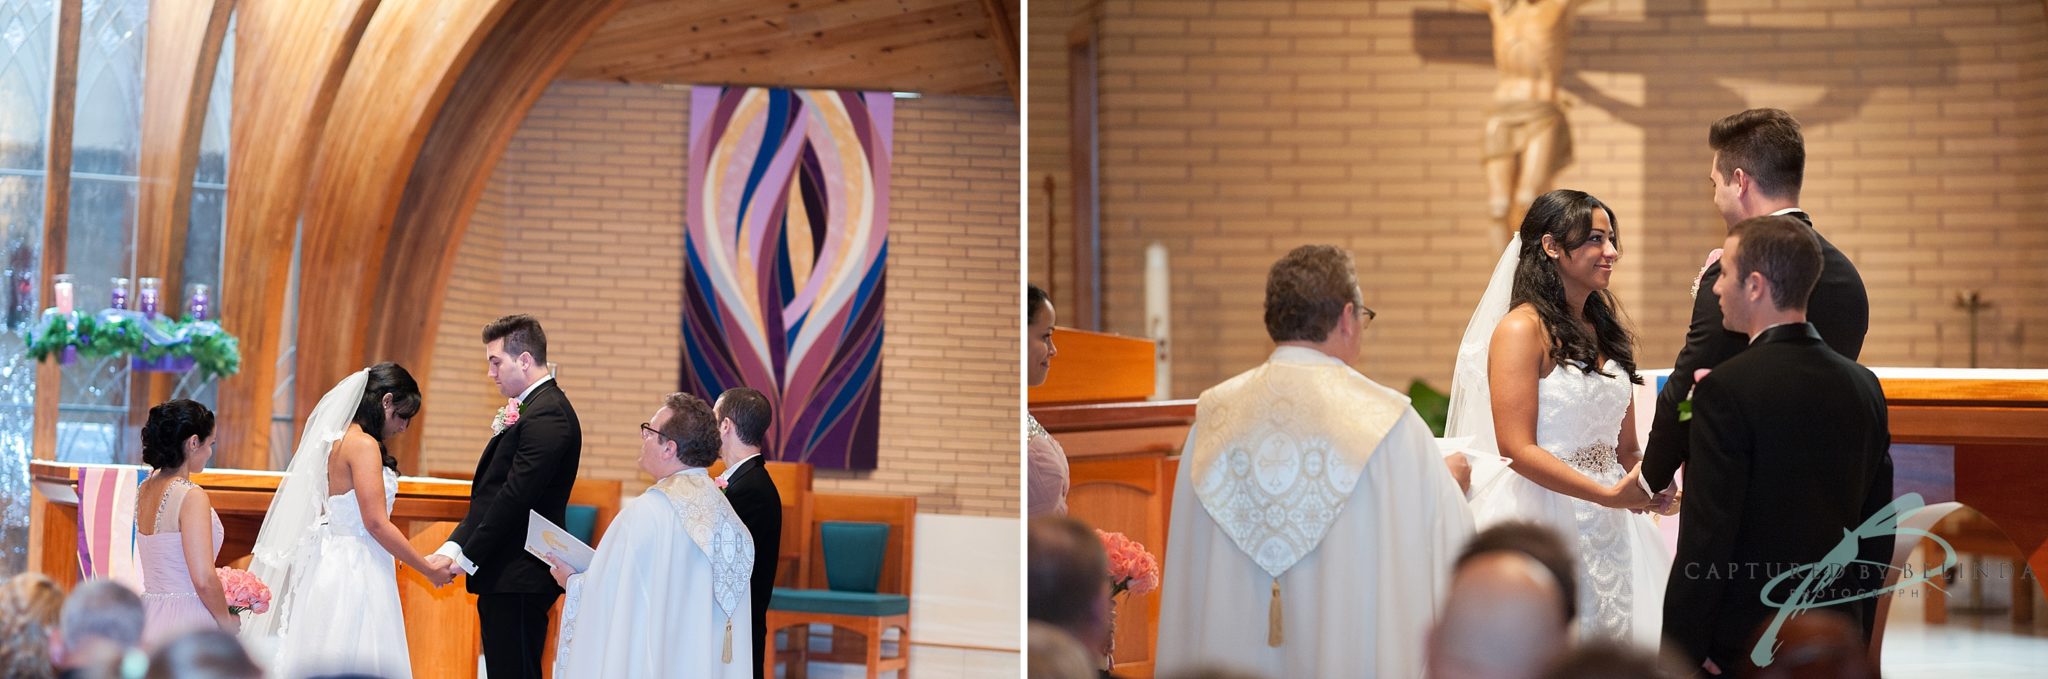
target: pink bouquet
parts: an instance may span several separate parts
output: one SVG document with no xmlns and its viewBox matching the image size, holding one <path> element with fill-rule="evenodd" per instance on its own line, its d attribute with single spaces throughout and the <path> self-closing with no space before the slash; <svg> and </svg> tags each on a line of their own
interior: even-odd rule
<svg viewBox="0 0 2048 679">
<path fill-rule="evenodd" d="M 1145 550 L 1144 546 L 1119 533 L 1097 530 L 1108 556 L 1112 586 L 1112 598 L 1126 591 L 1136 594 L 1145 594 L 1158 589 L 1160 582 L 1160 570 L 1156 558 Z"/>
<path fill-rule="evenodd" d="M 268 587 L 256 577 L 246 571 L 221 566 L 216 572 L 223 588 L 231 615 L 246 612 L 265 613 L 269 610 L 272 594 Z"/>
</svg>

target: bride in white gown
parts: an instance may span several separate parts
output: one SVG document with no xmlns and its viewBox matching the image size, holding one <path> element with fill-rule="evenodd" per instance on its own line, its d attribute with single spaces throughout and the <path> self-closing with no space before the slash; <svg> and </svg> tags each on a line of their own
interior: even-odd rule
<svg viewBox="0 0 2048 679">
<path fill-rule="evenodd" d="M 273 606 L 267 614 L 252 617 L 241 632 L 251 649 L 275 648 L 269 675 L 288 679 L 319 674 L 362 673 L 390 678 L 411 677 L 405 629 L 396 586 L 395 556 L 439 586 L 450 580 L 446 573 L 432 569 L 388 518 L 397 487 L 396 464 L 382 442 L 406 430 L 422 402 L 416 381 L 401 367 L 387 361 L 352 375 L 324 396 L 312 414 L 256 542 L 250 571 L 273 589 Z"/>
<path fill-rule="evenodd" d="M 1622 325 L 1617 304 L 1607 288 L 1620 247 L 1612 210 L 1585 192 L 1560 189 L 1537 198 L 1503 256 L 1461 342 L 1446 432 L 1449 438 L 1472 437 L 1469 447 L 1482 453 L 1474 465 L 1470 505 L 1478 528 L 1516 519 L 1550 527 L 1569 543 L 1579 561 L 1575 628 L 1580 639 L 1626 641 L 1657 649 L 1670 559 L 1649 517 L 1626 505 L 1616 489 L 1619 481 L 1634 474 L 1640 455 L 1633 428 L 1633 384 L 1637 382 L 1631 335 Z"/>
</svg>

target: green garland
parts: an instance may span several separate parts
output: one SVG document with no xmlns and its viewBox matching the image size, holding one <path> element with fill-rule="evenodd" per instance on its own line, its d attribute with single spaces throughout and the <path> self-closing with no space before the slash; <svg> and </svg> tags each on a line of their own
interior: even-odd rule
<svg viewBox="0 0 2048 679">
<path fill-rule="evenodd" d="M 148 362 L 168 358 L 193 359 L 195 368 L 209 379 L 218 379 L 239 372 L 240 357 L 237 338 L 223 330 L 211 333 L 192 333 L 188 330 L 195 325 L 208 322 L 186 317 L 175 321 L 161 318 L 149 322 L 166 334 L 188 336 L 185 342 L 162 345 L 148 343 L 138 320 L 133 318 L 118 318 L 108 322 L 89 314 L 73 313 L 72 323 L 56 322 L 62 317 L 50 316 L 39 332 L 31 331 L 26 348 L 29 355 L 38 361 L 61 355 L 65 347 L 75 347 L 78 357 L 87 359 L 126 356 Z"/>
</svg>

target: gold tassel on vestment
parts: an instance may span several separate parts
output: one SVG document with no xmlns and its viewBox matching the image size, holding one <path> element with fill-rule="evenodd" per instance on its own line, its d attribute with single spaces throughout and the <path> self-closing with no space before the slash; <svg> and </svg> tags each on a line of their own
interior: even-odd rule
<svg viewBox="0 0 2048 679">
<path fill-rule="evenodd" d="M 732 619 L 728 617 L 725 627 L 725 632 L 722 657 L 722 662 L 728 664 L 732 663 Z"/>
<path fill-rule="evenodd" d="M 1276 577 L 1272 582 L 1271 597 L 1269 609 L 1269 632 L 1268 643 L 1269 647 L 1278 647 L 1282 645 L 1284 639 L 1283 622 L 1283 612 L 1280 585 Z"/>
</svg>

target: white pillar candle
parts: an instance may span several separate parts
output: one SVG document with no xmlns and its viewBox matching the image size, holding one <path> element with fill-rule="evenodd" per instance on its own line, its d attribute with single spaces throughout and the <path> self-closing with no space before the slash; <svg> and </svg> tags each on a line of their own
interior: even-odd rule
<svg viewBox="0 0 2048 679">
<path fill-rule="evenodd" d="M 1167 248 L 1162 242 L 1154 241 L 1146 248 L 1145 285 L 1145 303 L 1146 333 L 1156 341 L 1155 370 L 1155 390 L 1150 400 L 1163 400 L 1171 397 L 1170 312 L 1170 274 Z"/>
</svg>

